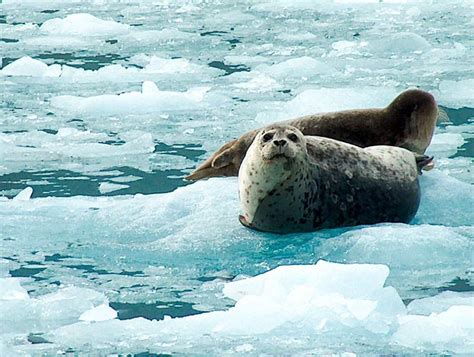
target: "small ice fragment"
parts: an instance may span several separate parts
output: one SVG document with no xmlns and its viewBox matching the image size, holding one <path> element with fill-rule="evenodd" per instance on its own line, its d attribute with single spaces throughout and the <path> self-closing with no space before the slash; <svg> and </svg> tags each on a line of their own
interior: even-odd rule
<svg viewBox="0 0 474 357">
<path fill-rule="evenodd" d="M 4 67 L 1 71 L 2 74 L 12 76 L 42 76 L 46 73 L 48 69 L 48 65 L 38 60 L 36 60 L 28 56 L 25 56 L 18 59 Z"/>
<path fill-rule="evenodd" d="M 26 201 L 30 199 L 32 195 L 33 191 L 33 190 L 31 187 L 27 187 L 17 194 L 13 199 L 13 200 L 18 201 Z"/>
<path fill-rule="evenodd" d="M 326 75 L 335 73 L 336 71 L 333 67 L 321 61 L 305 56 L 307 57 L 293 58 L 271 66 L 263 65 L 257 66 L 255 70 L 269 75 L 276 78 L 282 78 L 291 77 L 295 78 L 310 77 L 317 75 Z"/>
<path fill-rule="evenodd" d="M 398 53 L 396 54 L 412 53 L 416 51 L 425 52 L 431 49 L 431 45 L 426 39 L 419 35 L 415 33 L 407 32 L 402 32 L 391 35 L 387 38 L 382 39 L 374 41 L 371 45 L 372 50 L 378 54 L 387 53 Z"/>
<path fill-rule="evenodd" d="M 79 320 L 92 322 L 93 321 L 97 322 L 98 321 L 105 321 L 115 319 L 117 316 L 117 312 L 109 306 L 106 304 L 102 304 L 82 313 L 80 317 L 79 316 Z"/>
<path fill-rule="evenodd" d="M 0 300 L 26 300 L 30 298 L 26 290 L 20 284 L 20 279 L 15 278 L 6 277 L 8 278 L 0 278 Z"/>
<path fill-rule="evenodd" d="M 427 151 L 427 154 L 435 156 L 435 158 L 444 157 L 448 157 L 455 154 L 459 148 L 466 142 L 461 134 L 453 133 L 441 133 L 433 136 L 433 137 Z"/>
<path fill-rule="evenodd" d="M 99 185 L 99 189 L 100 193 L 104 194 L 119 190 L 130 187 L 127 185 L 117 184 L 106 182 L 104 182 Z"/>
<path fill-rule="evenodd" d="M 149 94 L 155 94 L 159 92 L 159 90 L 157 86 L 154 82 L 150 81 L 144 81 L 142 85 L 142 93 L 146 95 Z"/>
<path fill-rule="evenodd" d="M 235 347 L 235 351 L 238 352 L 242 352 L 240 353 L 246 352 L 250 352 L 255 349 L 254 348 L 253 345 L 249 344 L 243 344 Z"/>
<path fill-rule="evenodd" d="M 129 176 L 114 177 L 109 180 L 117 183 L 124 183 L 137 181 L 142 179 L 144 178 L 132 175 L 127 175 Z"/>
<path fill-rule="evenodd" d="M 407 307 L 410 314 L 425 315 L 429 315 L 432 313 L 440 313 L 446 310 L 452 306 L 459 305 L 474 306 L 474 292 L 462 292 L 446 291 L 431 297 L 420 299 L 413 300 Z"/>
<path fill-rule="evenodd" d="M 408 315 L 400 318 L 400 327 L 392 337 L 392 341 L 397 344 L 421 350 L 437 351 L 446 353 L 446 351 L 462 354 L 472 354 L 474 346 L 474 306 L 452 306 L 447 310 L 438 314 L 433 312 L 430 316 Z"/>
</svg>

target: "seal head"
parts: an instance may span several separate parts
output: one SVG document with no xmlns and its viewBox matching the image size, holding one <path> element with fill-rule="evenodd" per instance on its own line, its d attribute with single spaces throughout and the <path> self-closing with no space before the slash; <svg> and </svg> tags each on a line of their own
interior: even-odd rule
<svg viewBox="0 0 474 357">
<path fill-rule="evenodd" d="M 239 173 L 239 192 L 241 204 L 244 208 L 245 213 L 240 222 L 253 222 L 257 211 L 261 203 L 268 197 L 276 193 L 275 187 L 284 187 L 286 181 L 291 182 L 293 176 L 301 174 L 304 170 L 306 165 L 308 153 L 306 147 L 306 139 L 302 133 L 294 127 L 288 126 L 270 126 L 260 131 L 255 138 L 245 157 Z M 283 208 L 284 204 L 276 208 L 276 214 Z"/>
</svg>

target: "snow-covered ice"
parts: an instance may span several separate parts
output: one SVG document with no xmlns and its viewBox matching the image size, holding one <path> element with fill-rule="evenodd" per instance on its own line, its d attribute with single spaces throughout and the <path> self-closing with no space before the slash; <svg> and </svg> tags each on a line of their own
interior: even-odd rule
<svg viewBox="0 0 474 357">
<path fill-rule="evenodd" d="M 138 353 L 220 355 L 332 355 L 469 354 L 473 347 L 473 312 L 472 277 L 474 256 L 473 89 L 472 3 L 462 0 L 448 2 L 355 0 L 242 1 L 231 5 L 221 1 L 33 1 L 3 0 L 0 5 L 0 100 L 0 355 L 53 355 L 58 353 L 120 355 Z M 382 224 L 280 236 L 249 231 L 238 223 L 239 209 L 236 178 L 216 179 L 189 184 L 182 179 L 204 158 L 227 141 L 267 123 L 318 112 L 385 106 L 400 92 L 414 86 L 431 92 L 448 116 L 439 122 L 427 154 L 435 156 L 435 169 L 420 176 L 422 197 L 419 211 L 411 224 Z"/>
<path fill-rule="evenodd" d="M 39 28 L 41 32 L 52 34 L 80 36 L 93 36 L 116 35 L 123 34 L 129 32 L 130 26 L 126 24 L 122 24 L 112 20 L 103 20 L 87 13 L 78 13 L 69 15 L 64 18 L 55 18 L 45 21 Z"/>
<path fill-rule="evenodd" d="M 71 96 L 67 95 L 54 97 L 51 101 L 52 106 L 59 108 L 81 113 L 89 113 L 99 115 L 117 115 L 131 113 L 165 112 L 170 111 L 187 111 L 204 109 L 205 105 L 204 99 L 206 92 L 210 89 L 207 87 L 198 87 L 189 89 L 185 92 L 163 91 L 159 90 L 155 83 L 150 81 L 143 82 L 141 92 L 134 91 L 120 94 L 105 94 L 96 96 L 86 97 Z"/>
</svg>

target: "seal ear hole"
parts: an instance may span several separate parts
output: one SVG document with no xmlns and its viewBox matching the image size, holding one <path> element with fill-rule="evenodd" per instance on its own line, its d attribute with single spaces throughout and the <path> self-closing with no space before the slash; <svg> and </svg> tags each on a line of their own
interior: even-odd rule
<svg viewBox="0 0 474 357">
<path fill-rule="evenodd" d="M 298 138 L 296 134 L 292 133 L 291 133 L 287 135 L 288 139 L 292 141 L 293 142 L 297 142 L 298 140 Z"/>
<path fill-rule="evenodd" d="M 270 141 L 273 137 L 274 135 L 271 133 L 267 133 L 263 135 L 263 141 L 266 142 Z"/>
</svg>

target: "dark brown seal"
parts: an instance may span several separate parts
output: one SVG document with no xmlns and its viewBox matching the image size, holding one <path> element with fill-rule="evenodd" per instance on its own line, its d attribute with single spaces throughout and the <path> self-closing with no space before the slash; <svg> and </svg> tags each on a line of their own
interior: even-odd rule
<svg viewBox="0 0 474 357">
<path fill-rule="evenodd" d="M 316 114 L 302 117 L 278 123 L 293 126 L 300 130 L 304 135 L 315 135 L 334 139 L 362 147 L 378 145 L 386 145 L 402 147 L 419 154 L 423 154 L 430 143 L 438 116 L 438 108 L 433 95 L 418 89 L 411 89 L 400 93 L 387 107 L 380 109 L 365 109 Z M 237 176 L 241 164 L 247 151 L 259 130 L 255 130 L 247 133 L 235 140 L 228 142 L 217 151 L 188 176 L 186 180 L 197 180 L 205 178 L 223 176 Z"/>
</svg>

